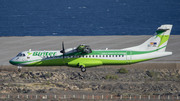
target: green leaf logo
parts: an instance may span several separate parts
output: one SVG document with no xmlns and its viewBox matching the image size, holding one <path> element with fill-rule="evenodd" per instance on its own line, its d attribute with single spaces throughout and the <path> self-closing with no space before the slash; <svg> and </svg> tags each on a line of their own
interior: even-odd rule
<svg viewBox="0 0 180 101">
<path fill-rule="evenodd" d="M 28 56 L 32 54 L 33 53 L 27 52 Z"/>
</svg>

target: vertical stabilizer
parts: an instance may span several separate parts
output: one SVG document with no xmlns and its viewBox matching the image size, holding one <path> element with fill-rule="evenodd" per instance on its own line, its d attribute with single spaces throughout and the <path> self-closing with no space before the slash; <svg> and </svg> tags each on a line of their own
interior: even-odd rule
<svg viewBox="0 0 180 101">
<path fill-rule="evenodd" d="M 165 24 L 167 25 L 162 25 L 159 27 L 158 28 L 155 35 L 150 38 L 146 41 L 140 45 L 128 48 L 122 49 L 123 50 L 138 51 L 152 51 L 154 50 L 163 51 L 161 52 L 165 51 L 168 41 L 172 27 L 172 25 Z"/>
</svg>

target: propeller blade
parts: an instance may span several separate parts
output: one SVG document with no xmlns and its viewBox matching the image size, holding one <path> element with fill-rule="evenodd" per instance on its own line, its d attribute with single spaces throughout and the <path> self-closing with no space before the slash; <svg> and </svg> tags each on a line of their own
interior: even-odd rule
<svg viewBox="0 0 180 101">
<path fill-rule="evenodd" d="M 64 42 L 62 42 L 62 50 L 63 56 L 63 60 L 64 62 L 65 51 L 64 46 Z"/>
<path fill-rule="evenodd" d="M 65 52 L 64 47 L 64 42 L 62 42 L 63 54 Z"/>
</svg>

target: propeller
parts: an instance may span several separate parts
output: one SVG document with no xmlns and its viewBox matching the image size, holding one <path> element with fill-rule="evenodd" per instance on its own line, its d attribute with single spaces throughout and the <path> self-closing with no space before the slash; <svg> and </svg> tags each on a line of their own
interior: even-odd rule
<svg viewBox="0 0 180 101">
<path fill-rule="evenodd" d="M 62 50 L 59 52 L 63 53 L 63 59 L 64 61 L 65 51 L 64 46 L 64 42 L 62 42 Z"/>
</svg>

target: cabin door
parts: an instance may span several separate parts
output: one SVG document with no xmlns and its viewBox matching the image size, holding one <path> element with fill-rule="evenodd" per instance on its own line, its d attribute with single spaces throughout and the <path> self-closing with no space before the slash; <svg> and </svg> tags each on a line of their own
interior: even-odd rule
<svg viewBox="0 0 180 101">
<path fill-rule="evenodd" d="M 132 52 L 130 51 L 126 51 L 126 63 L 130 64 L 132 59 Z"/>
</svg>

